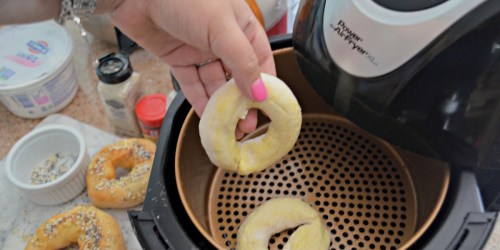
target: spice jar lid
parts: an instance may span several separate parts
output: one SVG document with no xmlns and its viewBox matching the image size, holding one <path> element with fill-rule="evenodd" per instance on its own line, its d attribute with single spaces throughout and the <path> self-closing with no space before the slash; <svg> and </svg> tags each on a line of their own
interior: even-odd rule
<svg viewBox="0 0 500 250">
<path fill-rule="evenodd" d="M 135 108 L 136 114 L 138 118 L 141 123 L 147 126 L 154 127 L 159 127 L 162 123 L 165 116 L 167 107 L 166 106 L 166 96 L 162 94 L 154 94 L 148 95 L 140 99 Z"/>
<path fill-rule="evenodd" d="M 111 53 L 104 56 L 99 59 L 99 64 L 96 69 L 96 73 L 100 81 L 107 84 L 115 84 L 120 83 L 128 79 L 131 75 L 133 71 L 129 60 L 126 56 L 119 53 Z"/>
</svg>

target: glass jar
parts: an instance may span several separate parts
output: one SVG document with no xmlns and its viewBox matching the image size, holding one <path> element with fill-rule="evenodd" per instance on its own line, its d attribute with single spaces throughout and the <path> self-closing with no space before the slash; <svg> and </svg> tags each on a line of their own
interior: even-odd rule
<svg viewBox="0 0 500 250">
<path fill-rule="evenodd" d="M 129 59 L 124 55 L 117 53 L 111 53 L 99 59 L 99 64 L 96 70 L 97 75 L 100 80 L 98 84 L 97 89 L 108 119 L 113 129 L 114 133 L 120 136 L 135 137 L 141 137 L 141 131 L 134 112 L 135 106 L 143 91 L 140 82 L 140 74 L 132 69 Z"/>
</svg>

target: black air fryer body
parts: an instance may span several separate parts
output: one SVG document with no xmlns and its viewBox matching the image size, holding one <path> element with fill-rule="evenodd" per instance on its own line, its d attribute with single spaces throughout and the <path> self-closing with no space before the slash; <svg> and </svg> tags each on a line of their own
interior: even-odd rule
<svg viewBox="0 0 500 250">
<path fill-rule="evenodd" d="M 500 82 L 495 77 L 500 65 L 498 61 L 500 50 L 500 1 L 483 1 L 459 19 L 417 50 L 415 55 L 390 70 L 382 69 L 377 72 L 347 72 L 343 67 L 345 63 L 354 68 L 357 62 L 346 62 L 348 58 L 342 58 L 334 62 L 329 53 L 336 54 L 335 48 L 328 49 L 323 27 L 327 26 L 329 31 L 347 46 L 337 49 L 350 50 L 350 56 L 363 58 L 368 63 L 372 57 L 376 62 L 379 56 L 394 49 L 389 45 L 385 45 L 386 40 L 406 40 L 399 37 L 408 37 L 407 41 L 420 34 L 414 34 L 410 26 L 403 34 L 394 34 L 381 30 L 377 31 L 378 35 L 366 38 L 363 35 L 364 29 L 358 30 L 340 17 L 325 24 L 325 3 L 352 1 L 305 1 L 297 20 L 293 38 L 295 49 L 304 74 L 319 94 L 339 112 L 360 126 L 392 143 L 422 154 L 442 159 L 455 165 L 485 168 L 498 168 L 500 159 L 500 123 L 499 117 Z M 412 7 L 417 11 L 425 11 L 452 2 L 467 2 L 469 1 L 414 1 L 422 3 L 420 8 Z M 385 3 L 382 7 L 394 9 L 404 9 L 398 1 L 373 1 Z M 372 50 L 366 48 L 373 43 L 381 43 Z M 367 30 L 373 28 L 374 24 L 364 24 Z M 428 2 L 443 2 L 436 5 L 424 5 Z M 409 45 L 396 43 L 396 46 L 405 47 Z M 384 66 L 370 64 L 375 68 Z M 434 27 L 425 27 L 432 31 Z M 362 76 L 372 73 L 370 77 Z M 358 48 L 364 49 L 362 54 Z"/>
<path fill-rule="evenodd" d="M 499 187 L 498 183 L 500 164 L 500 65 L 500 1 L 494 1 L 385 1 L 355 1 L 303 1 L 295 25 L 293 40 L 299 63 L 305 76 L 321 96 L 340 113 L 361 127 L 393 144 L 418 153 L 448 162 L 453 167 L 452 184 L 447 204 L 449 222 L 455 220 L 461 222 L 472 212 L 480 212 L 485 207 L 490 211 L 500 211 Z M 385 67 L 377 58 L 397 47 L 413 47 L 407 42 L 429 33 L 436 27 L 426 26 L 426 31 L 418 33 L 410 26 L 406 29 L 399 27 L 400 33 L 382 29 L 373 31 L 374 27 L 406 26 L 400 23 L 394 24 L 383 23 L 363 5 L 372 5 L 401 16 L 424 12 L 454 4 L 465 4 L 472 4 L 439 32 L 435 34 L 418 48 L 412 48 L 414 54 L 404 60 L 394 56 L 398 64 Z M 456 225 L 445 231 L 433 233 L 438 237 L 416 248 L 445 249 L 454 245 L 447 239 L 461 230 Z M 369 23 L 349 23 L 350 7 L 366 15 Z M 475 187 L 464 193 L 459 186 L 461 181 L 472 182 Z M 457 200 L 472 198 L 475 202 L 465 202 L 461 212 L 457 212 Z M 434 17 L 443 22 L 453 19 L 453 10 L 443 17 Z M 463 249 L 474 249 L 481 246 L 461 243 Z M 339 9 L 339 17 L 324 15 L 333 15 L 332 6 Z M 341 58 L 334 58 L 339 51 L 349 54 Z M 463 235 L 458 237 L 466 242 L 467 237 Z M 330 44 L 333 40 L 338 43 L 335 47 Z M 482 196 L 476 197 L 479 190 Z"/>
<path fill-rule="evenodd" d="M 445 201 L 436 219 L 412 249 L 451 249 L 458 250 L 481 249 L 489 239 L 497 219 L 497 212 L 500 208 L 500 182 L 496 181 L 500 176 L 500 82 L 497 75 L 500 71 L 500 1 L 459 0 L 419 1 L 363 0 L 315 1 L 308 0 L 301 3 L 294 30 L 293 39 L 286 37 L 272 39 L 273 49 L 293 46 L 303 74 L 320 96 L 338 112 L 364 129 L 401 148 L 446 162 L 451 166 L 451 178 Z M 183 123 L 191 107 L 180 91 L 169 108 L 162 127 L 147 195 L 142 211 L 130 211 L 130 218 L 144 249 L 214 249 L 194 226 L 182 205 L 175 182 L 175 157 L 178 138 Z M 357 15 L 372 8 L 380 14 L 389 11 L 396 17 L 414 13 L 415 20 L 430 21 L 419 15 L 427 10 L 453 4 L 459 5 L 465 2 L 467 6 L 456 19 L 445 16 L 449 23 L 432 32 L 426 32 L 424 28 L 433 29 L 432 25 L 404 29 L 405 21 L 390 25 L 389 20 L 377 18 L 376 13 L 368 16 L 403 32 L 399 34 L 375 29 L 375 24 L 352 23 L 348 18 L 331 16 L 334 11 L 324 9 L 342 2 L 341 13 L 349 13 L 345 8 L 349 5 L 361 8 Z M 419 34 L 413 39 L 411 33 L 424 27 L 423 34 L 432 34 L 426 38 Z M 359 27 L 368 28 L 370 34 L 366 35 Z M 336 46 L 327 45 L 337 36 Z M 391 54 L 396 59 L 384 58 L 384 54 Z M 381 41 L 371 39 L 383 37 Z M 331 33 L 324 35 L 329 28 Z M 339 54 L 344 57 L 335 58 Z"/>
</svg>

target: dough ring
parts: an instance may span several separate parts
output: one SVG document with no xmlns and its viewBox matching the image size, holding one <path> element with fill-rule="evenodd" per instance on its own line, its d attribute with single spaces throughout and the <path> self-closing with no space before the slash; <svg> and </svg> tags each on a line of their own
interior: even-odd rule
<svg viewBox="0 0 500 250">
<path fill-rule="evenodd" d="M 208 102 L 200 121 L 199 128 L 202 145 L 211 161 L 218 167 L 244 175 L 261 171 L 278 161 L 292 149 L 299 136 L 302 119 L 301 110 L 297 100 L 292 92 L 284 82 L 273 76 L 262 73 L 262 79 L 267 89 L 268 97 L 264 102 L 255 102 L 242 94 L 233 79 L 224 84 L 213 94 Z M 250 108 L 256 108 L 264 112 L 270 118 L 271 122 L 266 133 L 258 137 L 241 142 L 237 141 L 235 137 L 235 131 L 238 121 L 246 116 Z"/>
<path fill-rule="evenodd" d="M 110 215 L 92 206 L 77 206 L 70 210 L 56 215 L 55 215 L 40 225 L 24 249 L 30 250 L 62 249 L 73 244 L 77 243 L 80 249 L 96 249 L 119 250 L 127 249 L 119 226 L 115 219 Z"/>
<path fill-rule="evenodd" d="M 238 230 L 236 250 L 267 250 L 269 241 L 271 236 L 282 231 L 300 226 L 290 237 L 283 249 L 286 250 L 311 249 L 319 250 L 328 249 L 330 245 L 330 237 L 329 232 L 323 224 L 319 215 L 313 208 L 303 201 L 297 198 L 275 198 L 264 203 L 257 208 L 247 217 Z"/>
<path fill-rule="evenodd" d="M 155 152 L 156 148 L 156 144 L 146 139 L 134 138 L 129 139 L 123 139 L 108 145 L 101 149 L 92 159 L 87 170 L 87 174 L 86 179 L 88 195 L 93 205 L 102 208 L 128 208 L 143 203 L 151 172 Z M 116 179 L 116 172 L 117 166 L 131 170 L 126 176 Z"/>
</svg>

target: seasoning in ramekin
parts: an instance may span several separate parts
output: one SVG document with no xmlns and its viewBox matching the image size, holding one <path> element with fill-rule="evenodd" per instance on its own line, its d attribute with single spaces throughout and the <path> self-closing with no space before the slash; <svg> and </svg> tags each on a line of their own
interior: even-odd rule
<svg viewBox="0 0 500 250">
<path fill-rule="evenodd" d="M 32 173 L 30 178 L 31 184 L 36 185 L 47 183 L 55 180 L 65 174 L 75 162 L 78 156 L 77 154 L 73 153 L 58 153 L 51 155 L 46 159 L 42 165 L 35 167 Z"/>
</svg>

